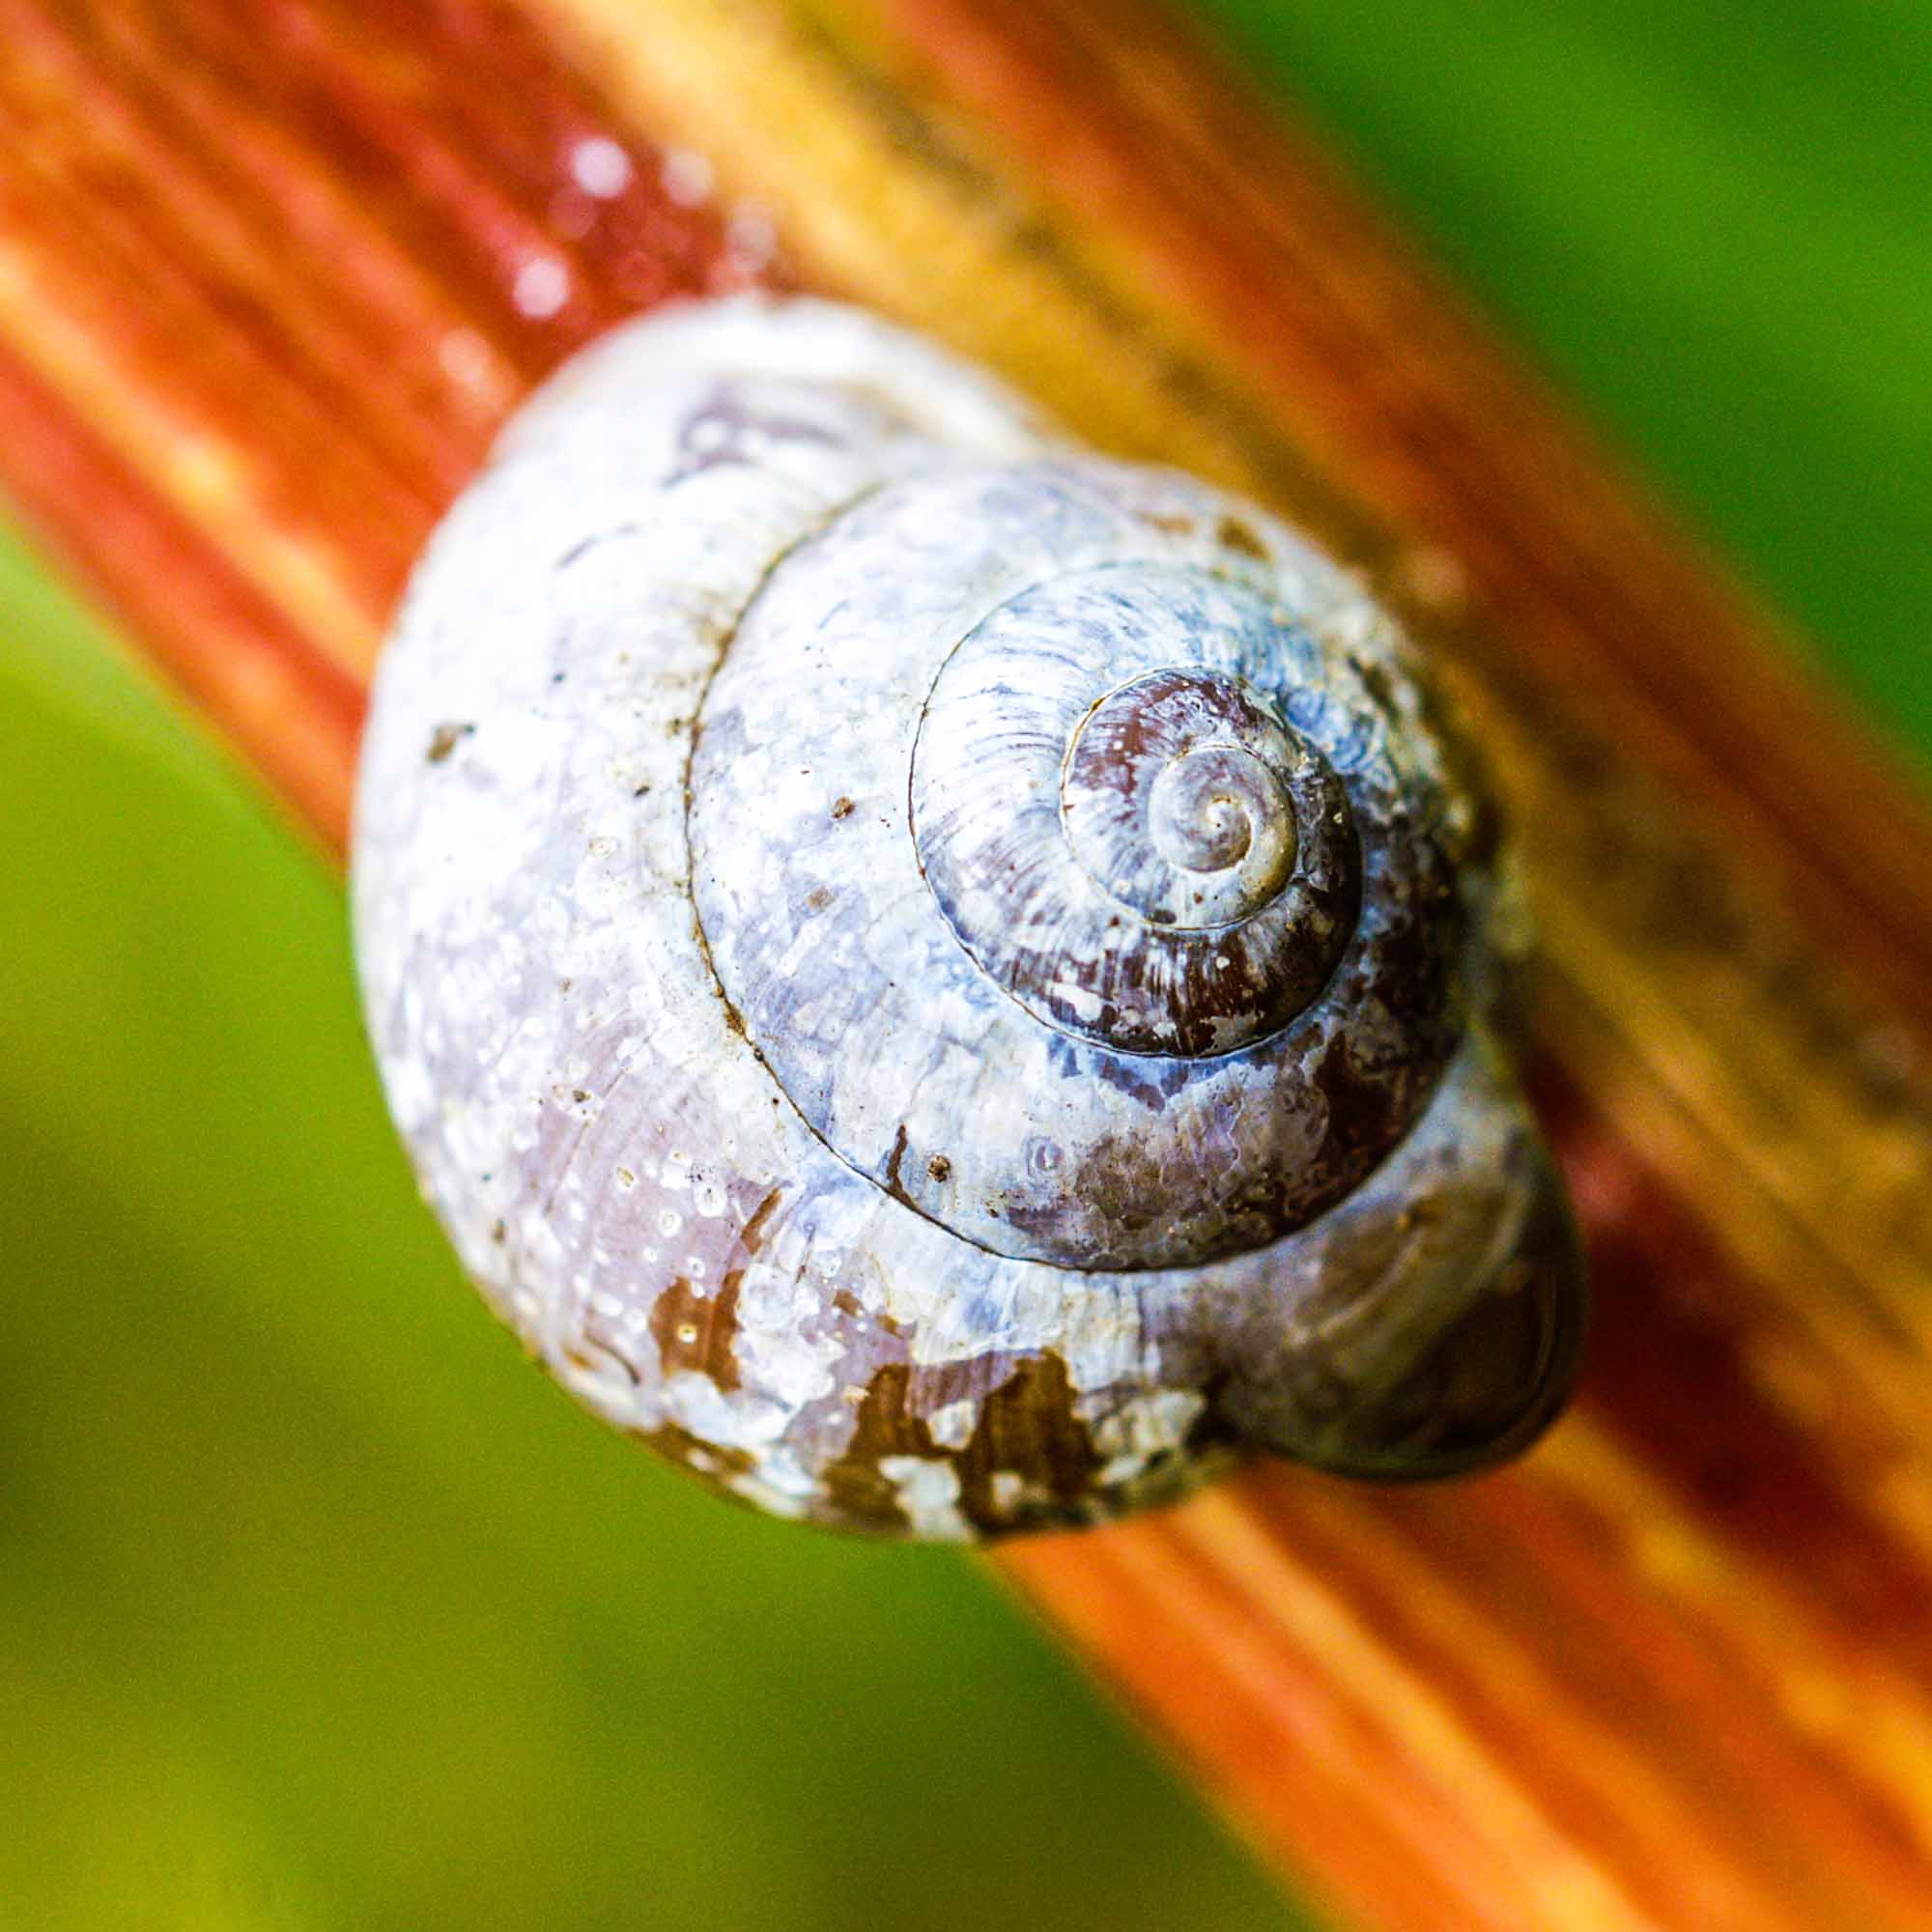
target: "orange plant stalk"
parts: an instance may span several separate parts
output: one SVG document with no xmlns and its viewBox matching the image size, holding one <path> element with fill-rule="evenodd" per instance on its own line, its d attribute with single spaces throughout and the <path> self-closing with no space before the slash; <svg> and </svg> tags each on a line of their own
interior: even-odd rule
<svg viewBox="0 0 1932 1932">
<path fill-rule="evenodd" d="M 996 363 L 1097 444 L 1183 464 L 1264 497 L 1363 567 L 1438 648 L 1486 729 L 1522 835 L 1547 955 L 1537 1023 L 1540 1090 L 1592 1237 L 1601 1314 L 1579 1411 L 1519 1468 L 1435 1492 L 1369 1492 L 1268 1467 L 1151 1521 L 1017 1548 L 1003 1567 L 1174 1743 L 1257 1842 L 1325 1894 L 1344 1922 L 1406 1931 L 1932 1926 L 1932 1109 L 1921 1048 L 1932 990 L 1932 841 L 1923 809 L 1790 666 L 1773 630 L 1674 535 L 1332 170 L 1138 0 L 0 0 L 0 474 L 14 503 L 338 850 L 364 680 L 408 562 L 508 409 L 558 357 L 632 308 L 778 272 L 895 312 Z"/>
</svg>

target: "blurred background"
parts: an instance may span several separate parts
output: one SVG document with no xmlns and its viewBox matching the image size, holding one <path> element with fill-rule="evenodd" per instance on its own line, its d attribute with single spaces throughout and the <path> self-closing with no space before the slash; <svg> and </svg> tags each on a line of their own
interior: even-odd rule
<svg viewBox="0 0 1932 1932">
<path fill-rule="evenodd" d="M 950 1552 L 873 1548 L 773 1525 L 720 1505 L 595 1426 L 531 1370 L 466 1287 L 416 1201 L 364 1060 L 335 879 L 247 780 L 4 527 L 0 536 L 0 1928 L 685 1928 L 1285 1927 L 1309 1922 L 980 1565 Z M 1932 9 L 1904 0 L 1724 5 L 1670 0 L 1423 0 L 1373 10 L 1322 0 L 1191 0 L 1258 78 L 1295 101 L 1719 545 L 1808 631 L 1827 669 L 1914 760 L 1932 760 Z"/>
</svg>

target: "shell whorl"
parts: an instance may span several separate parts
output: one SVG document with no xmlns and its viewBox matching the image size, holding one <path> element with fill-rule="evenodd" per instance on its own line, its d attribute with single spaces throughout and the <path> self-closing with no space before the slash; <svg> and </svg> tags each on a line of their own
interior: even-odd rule
<svg viewBox="0 0 1932 1932">
<path fill-rule="evenodd" d="M 379 673 L 358 794 L 354 890 L 359 967 L 387 1092 L 430 1199 L 487 1294 L 582 1400 L 723 1488 L 777 1513 L 926 1535 L 971 1535 L 1109 1516 L 1180 1491 L 1257 1444 L 1340 1468 L 1431 1473 L 1494 1455 L 1539 1428 L 1568 1381 L 1582 1304 L 1562 1197 L 1483 1012 L 1492 861 L 1462 769 L 1405 640 L 1355 582 L 1283 524 L 1192 478 L 1083 454 L 975 372 L 873 319 L 825 303 L 737 298 L 629 326 L 575 362 L 523 412 L 428 551 Z"/>
<path fill-rule="evenodd" d="M 1097 699 L 1074 729 L 1064 760 L 1059 801 L 1067 841 L 1092 880 L 1146 923 L 1190 933 L 1240 924 L 1274 901 L 1288 883 L 1303 845 L 1293 793 L 1301 792 L 1299 819 L 1319 831 L 1328 821 L 1347 826 L 1346 799 L 1317 756 L 1293 738 L 1252 686 L 1241 679 L 1172 668 L 1144 672 Z M 1190 1050 L 1180 1033 L 1187 1015 L 1174 1015 L 1175 1051 Z"/>
<path fill-rule="evenodd" d="M 1207 571 L 1122 564 L 1033 586 L 982 621 L 946 662 L 925 707 L 912 771 L 912 826 L 926 877 L 954 934 L 982 969 L 1038 1019 L 1121 1052 L 1192 1059 L 1229 1052 L 1279 1032 L 1322 990 L 1354 931 L 1361 895 L 1359 847 L 1348 793 L 1326 757 L 1282 721 L 1316 651 L 1264 598 Z"/>
<path fill-rule="evenodd" d="M 1280 526 L 1245 523 L 1230 542 L 1228 499 L 1188 478 L 1058 454 L 993 466 L 955 465 L 882 486 L 783 556 L 760 589 L 704 697 L 690 780 L 694 900 L 719 983 L 789 1100 L 832 1151 L 908 1206 L 992 1253 L 1091 1269 L 1171 1267 L 1256 1248 L 1305 1223 L 1359 1183 L 1415 1120 L 1460 1036 L 1461 913 L 1442 838 L 1441 753 L 1399 709 L 1408 677 L 1394 638 L 1348 581 Z M 1211 765 L 1242 781 L 1192 801 L 1259 861 L 1188 873 L 1160 850 L 1203 830 L 1175 817 Z"/>
</svg>

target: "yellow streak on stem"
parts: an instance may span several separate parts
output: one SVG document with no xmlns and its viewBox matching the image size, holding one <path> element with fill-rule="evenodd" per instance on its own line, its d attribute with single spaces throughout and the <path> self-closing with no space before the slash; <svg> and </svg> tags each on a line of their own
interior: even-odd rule
<svg viewBox="0 0 1932 1932">
<path fill-rule="evenodd" d="M 1484 1841 L 1511 1867 L 1511 1891 L 1532 1899 L 1543 1922 L 1580 1932 L 1635 1932 L 1654 1923 L 1606 1874 L 1582 1856 L 1571 1839 L 1548 1820 L 1492 1754 L 1458 1722 L 1452 1709 L 1312 1575 L 1299 1568 L 1232 1494 L 1213 1492 L 1189 1507 L 1179 1527 L 1186 1541 L 1205 1552 L 1215 1568 L 1241 1577 L 1247 1598 L 1322 1668 L 1324 1675 L 1394 1731 L 1413 1764 L 1458 1811 L 1485 1819 Z M 1364 1801 L 1374 1803 L 1380 1794 L 1364 1790 Z"/>
</svg>

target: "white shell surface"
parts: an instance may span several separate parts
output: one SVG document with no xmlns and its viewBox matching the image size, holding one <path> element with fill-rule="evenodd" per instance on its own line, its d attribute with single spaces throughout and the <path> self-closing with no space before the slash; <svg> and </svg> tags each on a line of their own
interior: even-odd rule
<svg viewBox="0 0 1932 1932">
<path fill-rule="evenodd" d="M 357 798 L 353 907 L 368 1019 L 389 1099 L 432 1205 L 492 1303 L 580 1399 L 733 1493 L 780 1514 L 938 1537 L 1114 1515 L 1221 1466 L 1242 1435 L 1349 1466 L 1360 1435 L 1496 1276 L 1446 1265 L 1424 1307 L 1391 1318 L 1401 1279 L 1363 1229 L 1451 1227 L 1505 1258 L 1549 1189 L 1532 1128 L 1481 1030 L 1445 1022 L 1418 1070 L 1403 1070 L 1400 1017 L 1341 974 L 1293 1027 L 1210 1060 L 1122 1055 L 1040 1020 L 975 964 L 926 888 L 911 819 L 914 752 L 935 679 L 961 639 L 1037 582 L 1123 561 L 1206 576 L 1288 609 L 1310 674 L 1280 722 L 1359 781 L 1356 813 L 1438 787 L 1431 739 L 1393 727 L 1412 705 L 1395 635 L 1352 583 L 1287 529 L 1188 479 L 1078 457 L 982 377 L 899 331 L 826 302 L 740 298 L 631 324 L 567 369 L 520 417 L 428 549 L 380 669 Z M 1319 1082 L 1298 1108 L 1276 1104 L 1284 1065 L 1345 1036 L 1359 1067 L 1392 1066 L 1412 1129 L 1336 1209 L 1283 1237 L 1189 1267 L 1157 1264 L 1221 1249 L 1240 1180 L 1327 1131 Z M 1065 1182 L 1108 1137 L 1141 1157 L 1093 1214 Z M 1158 1203 L 1130 1268 L 1109 1265 L 1135 1198 Z M 1373 1292 L 1333 1303 L 1350 1268 Z"/>
<path fill-rule="evenodd" d="M 692 774 L 691 842 L 698 915 L 719 981 L 793 1103 L 840 1156 L 923 1212 L 994 1252 L 1089 1268 L 1181 1264 L 1258 1245 L 1303 1223 L 1364 1178 L 1420 1111 L 1462 1028 L 1452 981 L 1462 936 L 1433 822 L 1442 814 L 1436 747 L 1420 727 L 1397 736 L 1374 694 L 1406 682 L 1394 634 L 1353 584 L 1285 528 L 1191 478 L 1070 456 L 997 466 L 957 464 L 879 489 L 779 561 L 748 611 L 705 698 Z M 1179 664 L 1269 705 L 1321 767 L 1293 878 L 1239 924 L 1151 925 L 1089 871 L 1068 828 L 1063 762 L 1088 716 L 1124 686 Z M 1284 999 L 1269 971 L 1303 941 L 1318 956 Z M 1358 866 L 1359 891 L 1316 893 L 1310 879 Z M 1201 1037 L 1178 1040 L 1172 1011 L 1192 1001 Z M 1246 520 L 1238 547 L 1218 534 L 1237 512 Z"/>
</svg>

